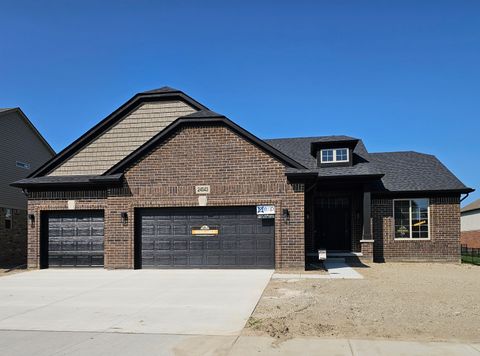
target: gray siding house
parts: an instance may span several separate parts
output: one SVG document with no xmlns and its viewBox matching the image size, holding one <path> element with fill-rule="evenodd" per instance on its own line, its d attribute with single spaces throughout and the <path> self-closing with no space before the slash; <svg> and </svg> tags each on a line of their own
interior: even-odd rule
<svg viewBox="0 0 480 356">
<path fill-rule="evenodd" d="M 480 198 L 462 208 L 461 211 L 461 244 L 466 246 L 470 248 L 480 248 Z"/>
<path fill-rule="evenodd" d="M 27 218 L 27 199 L 21 189 L 12 187 L 10 183 L 26 177 L 48 160 L 55 155 L 54 151 L 33 125 L 20 108 L 11 108 L 7 109 L 0 109 L 0 267 L 5 267 L 26 264 Z"/>
</svg>

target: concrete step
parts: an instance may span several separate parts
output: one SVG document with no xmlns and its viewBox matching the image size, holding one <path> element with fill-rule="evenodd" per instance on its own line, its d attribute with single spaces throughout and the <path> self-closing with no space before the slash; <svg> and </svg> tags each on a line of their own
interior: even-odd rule
<svg viewBox="0 0 480 356">
<path fill-rule="evenodd" d="M 327 260 L 326 258 L 325 262 L 345 262 L 345 258 L 343 257 L 328 257 L 327 255 Z"/>
</svg>

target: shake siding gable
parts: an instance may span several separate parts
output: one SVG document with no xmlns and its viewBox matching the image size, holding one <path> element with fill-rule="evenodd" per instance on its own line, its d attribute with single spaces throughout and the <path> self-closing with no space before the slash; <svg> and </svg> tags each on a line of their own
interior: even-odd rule
<svg viewBox="0 0 480 356">
<path fill-rule="evenodd" d="M 182 101 L 176 101 L 169 101 L 146 103 L 137 108 L 118 123 L 81 150 L 49 174 L 49 176 L 90 175 L 100 175 L 124 158 L 154 136 L 179 117 L 187 115 L 197 111 Z"/>
</svg>

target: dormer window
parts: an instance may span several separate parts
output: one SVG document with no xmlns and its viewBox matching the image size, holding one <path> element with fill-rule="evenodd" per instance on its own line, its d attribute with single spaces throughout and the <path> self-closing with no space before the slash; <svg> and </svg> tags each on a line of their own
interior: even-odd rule
<svg viewBox="0 0 480 356">
<path fill-rule="evenodd" d="M 347 148 L 339 148 L 335 149 L 322 149 L 321 152 L 321 163 L 336 163 L 349 162 L 349 149 Z"/>
</svg>

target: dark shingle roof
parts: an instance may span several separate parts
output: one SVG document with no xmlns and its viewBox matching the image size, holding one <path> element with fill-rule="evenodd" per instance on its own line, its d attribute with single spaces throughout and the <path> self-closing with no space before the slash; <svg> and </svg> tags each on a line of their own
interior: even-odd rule
<svg viewBox="0 0 480 356">
<path fill-rule="evenodd" d="M 217 113 L 210 110 L 199 110 L 201 111 L 196 111 L 190 114 L 181 117 L 184 118 L 209 118 L 224 117 L 226 116 Z"/>
<path fill-rule="evenodd" d="M 163 86 L 163 87 L 146 91 L 145 91 L 140 94 L 147 94 L 164 93 L 173 93 L 180 92 L 180 90 L 166 86 Z"/>
<path fill-rule="evenodd" d="M 14 109 L 16 108 L 0 108 L 0 113 L 3 112 L 9 111 Z"/>
<path fill-rule="evenodd" d="M 317 160 L 311 153 L 310 148 L 312 143 L 318 142 L 351 141 L 357 139 L 347 136 L 323 136 L 321 137 L 313 137 L 270 139 L 264 140 L 270 145 L 304 165 L 307 169 L 297 173 L 314 172 L 320 177 L 351 176 L 383 176 L 375 186 L 375 190 L 396 192 L 407 191 L 436 191 L 440 190 L 451 191 L 469 191 L 469 189 L 434 156 L 415 152 L 402 152 L 368 153 L 362 141 L 358 140 L 354 150 L 354 166 L 340 167 L 317 167 Z"/>
<path fill-rule="evenodd" d="M 352 175 L 357 176 L 378 175 L 382 173 L 370 162 L 369 155 L 362 141 L 352 137 L 346 136 L 322 136 L 318 137 L 287 138 L 281 139 L 270 139 L 264 140 L 269 144 L 280 151 L 289 156 L 312 171 L 317 172 L 320 177 L 327 177 Z M 319 168 L 317 165 L 317 159 L 311 153 L 310 147 L 312 143 L 344 141 L 351 141 L 354 140 L 359 140 L 353 151 L 354 155 L 354 165 L 345 167 L 325 167 Z"/>
<path fill-rule="evenodd" d="M 467 205 L 461 209 L 461 211 L 462 213 L 476 210 L 480 210 L 480 199 L 477 200 Z"/>
<path fill-rule="evenodd" d="M 382 180 L 383 187 L 377 187 L 381 190 L 385 189 L 391 191 L 426 191 L 449 190 L 464 190 L 468 189 L 461 181 L 438 160 L 435 156 L 411 151 L 399 152 L 370 153 L 370 157 L 373 163 L 385 174 Z"/>
</svg>

